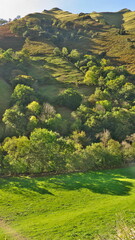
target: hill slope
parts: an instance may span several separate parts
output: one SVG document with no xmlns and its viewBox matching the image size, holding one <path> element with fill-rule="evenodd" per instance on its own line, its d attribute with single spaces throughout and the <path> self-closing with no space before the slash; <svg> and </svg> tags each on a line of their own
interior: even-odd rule
<svg viewBox="0 0 135 240">
<path fill-rule="evenodd" d="M 73 14 L 56 8 L 49 11 L 46 10 L 41 13 L 36 13 L 28 15 L 22 19 L 16 20 L 6 25 L 0 27 L 0 47 L 7 49 L 7 48 L 11 47 L 16 50 L 21 48 L 25 39 L 22 36 L 28 26 L 33 30 L 33 24 L 37 24 L 37 30 L 41 32 L 41 36 L 44 33 L 43 37 L 37 38 L 37 42 L 31 42 L 29 48 L 33 54 L 37 52 L 37 45 L 38 47 L 38 53 L 49 54 L 55 46 L 61 46 L 59 47 L 67 46 L 70 50 L 76 48 L 81 52 L 85 53 L 89 52 L 98 54 L 105 50 L 107 56 L 111 59 L 117 60 L 116 63 L 118 62 L 127 66 L 128 70 L 133 73 L 135 72 L 134 61 L 134 47 L 133 49 L 135 35 L 134 32 L 135 21 L 134 16 L 135 13 L 127 9 L 118 12 L 112 13 L 107 12 L 99 13 L 94 12 L 89 14 Z M 127 32 L 127 35 L 118 35 L 118 28 L 124 27 Z M 17 28 L 19 28 L 19 37 L 16 31 Z M 128 42 L 128 41 L 131 37 L 132 42 Z M 54 39 L 49 35 L 53 35 Z"/>
<path fill-rule="evenodd" d="M 11 22 L 0 27 L 0 48 L 7 49 L 12 47 L 14 51 L 22 50 L 24 51 L 28 50 L 30 54 L 31 64 L 24 67 L 23 65 L 21 74 L 26 74 L 30 75 L 35 79 L 39 80 L 39 91 L 45 100 L 51 101 L 52 97 L 57 95 L 66 88 L 71 87 L 79 90 L 85 97 L 90 96 L 93 92 L 93 88 L 84 86 L 83 82 L 85 71 L 82 71 L 71 62 L 69 58 L 61 58 L 58 56 L 54 56 L 53 52 L 54 48 L 58 47 L 61 49 L 65 46 L 70 53 L 74 48 L 78 50 L 80 54 L 91 54 L 104 56 L 112 62 L 110 63 L 117 66 L 120 65 L 125 65 L 130 73 L 135 74 L 135 35 L 134 30 L 135 22 L 134 15 L 135 13 L 127 9 L 124 9 L 118 12 L 86 13 L 75 14 L 56 8 L 49 10 L 50 11 L 45 10 L 41 13 L 36 13 L 30 14 L 22 18 Z M 8 63 L 5 65 L 0 64 L 0 78 L 6 82 L 4 86 L 9 86 L 13 74 L 17 69 L 15 65 Z M 0 108 L 2 114 L 7 107 L 7 106 L 3 104 Z"/>
</svg>

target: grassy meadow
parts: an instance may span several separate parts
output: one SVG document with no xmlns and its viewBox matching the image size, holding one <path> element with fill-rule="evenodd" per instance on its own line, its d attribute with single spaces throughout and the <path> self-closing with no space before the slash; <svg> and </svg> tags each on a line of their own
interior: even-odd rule
<svg viewBox="0 0 135 240">
<path fill-rule="evenodd" d="M 0 178 L 0 219 L 4 220 L 10 229 L 14 229 L 10 232 L 4 227 L 0 227 L 0 239 L 2 240 L 7 239 L 8 240 L 12 239 L 13 235 L 12 231 L 15 231 L 25 237 L 24 239 L 49 240 L 56 240 L 60 239 L 65 240 L 78 239 L 98 239 L 98 235 L 105 236 L 116 233 L 117 223 L 121 217 L 125 219 L 126 223 L 130 226 L 135 222 L 135 167 L 130 167 L 132 168 L 100 171 L 85 173 L 80 173 L 64 175 L 32 178 L 33 177 L 24 177 Z M 14 240 L 20 238 L 14 237 Z"/>
</svg>

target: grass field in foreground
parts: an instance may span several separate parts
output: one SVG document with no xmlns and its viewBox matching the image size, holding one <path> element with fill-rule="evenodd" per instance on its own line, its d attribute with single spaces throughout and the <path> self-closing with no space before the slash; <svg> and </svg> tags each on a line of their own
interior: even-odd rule
<svg viewBox="0 0 135 240">
<path fill-rule="evenodd" d="M 115 234 L 116 226 L 116 222 L 122 215 L 129 226 L 134 224 L 135 220 L 135 167 L 125 169 L 109 170 L 84 173 L 69 174 L 65 175 L 33 178 L 28 177 L 0 178 L 0 219 L 2 219 L 12 228 L 27 239 L 46 240 L 59 240 L 74 239 L 78 240 L 91 239 L 89 240 L 96 239 L 97 234 L 105 235 L 108 234 Z M 0 229 L 0 240 L 5 240 L 4 229 Z M 13 239 L 7 236 L 6 240 Z"/>
</svg>

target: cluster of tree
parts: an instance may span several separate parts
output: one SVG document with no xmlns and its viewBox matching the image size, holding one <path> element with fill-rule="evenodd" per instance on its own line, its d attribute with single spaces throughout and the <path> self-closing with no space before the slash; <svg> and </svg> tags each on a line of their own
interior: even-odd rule
<svg viewBox="0 0 135 240">
<path fill-rule="evenodd" d="M 23 75 L 27 74 L 27 70 L 30 65 L 31 62 L 30 57 L 29 51 L 25 49 L 20 50 L 22 51 L 16 51 L 16 52 L 12 49 L 10 48 L 6 50 L 0 49 L 0 68 L 1 66 L 0 76 L 3 78 L 10 84 L 10 79 L 12 83 L 12 78 L 16 77 L 18 75 Z"/>
<path fill-rule="evenodd" d="M 35 40 L 40 39 L 44 40 L 46 38 L 50 40 L 55 44 L 59 46 L 63 45 L 63 42 L 72 40 L 73 41 L 79 40 L 80 39 L 86 36 L 93 38 L 96 34 L 91 28 L 91 24 L 88 23 L 82 24 L 79 23 L 80 20 L 92 20 L 90 16 L 83 16 L 78 18 L 78 21 L 75 22 L 71 21 L 61 21 L 58 19 L 52 17 L 52 15 L 46 14 L 44 11 L 44 14 L 30 14 L 24 18 L 18 19 L 17 18 L 12 22 L 11 27 L 11 31 L 20 36 L 23 36 L 24 38 L 28 38 L 31 40 Z"/>
<path fill-rule="evenodd" d="M 40 95 L 38 91 L 38 81 L 30 76 L 16 70 L 10 79 L 10 84 L 12 85 L 13 91 L 10 104 L 10 108 L 6 110 L 3 116 L 3 121 L 7 129 L 13 129 L 12 133 L 2 143 L 0 150 L 0 161 L 1 173 L 21 173 L 51 171 L 59 172 L 66 171 L 86 171 L 92 169 L 108 168 L 121 166 L 126 163 L 134 162 L 135 148 L 135 86 L 133 82 L 133 77 L 128 73 L 124 67 L 113 67 L 108 60 L 104 58 L 88 55 L 83 56 L 75 49 L 70 52 L 64 46 L 61 51 L 58 47 L 54 49 L 54 54 L 66 58 L 84 73 L 84 79 L 83 84 L 92 86 L 94 90 L 93 94 L 88 97 L 82 95 L 76 90 L 69 88 L 62 92 L 51 101 L 51 104 L 46 102 Z M 30 59 L 29 53 L 24 51 L 19 52 L 15 52 L 11 49 L 5 50 L 1 50 L 0 55 L 1 63 L 5 64 L 12 63 L 18 67 L 19 65 L 24 66 L 26 62 L 29 63 Z M 56 105 L 63 106 L 72 110 L 71 119 L 64 119 L 55 109 Z"/>
<path fill-rule="evenodd" d="M 77 62 L 80 68 L 85 72 L 84 83 L 90 86 L 94 86 L 95 90 L 85 103 L 78 108 L 74 115 L 74 117 L 82 122 L 81 130 L 85 130 L 89 134 L 94 142 L 96 134 L 106 129 L 110 130 L 111 135 L 114 139 L 118 141 L 122 141 L 129 135 L 135 133 L 135 119 L 134 121 L 135 113 L 134 109 L 135 97 L 135 86 L 131 77 L 123 66 L 117 67 L 111 66 L 109 61 L 105 59 L 99 59 L 94 56 L 86 55 L 84 59 Z"/>
<path fill-rule="evenodd" d="M 56 101 L 58 105 L 67 107 L 71 109 L 71 110 L 75 110 L 80 106 L 82 99 L 82 98 L 81 94 L 77 91 L 71 88 L 72 89 L 68 89 L 61 93 L 60 93 L 56 99 Z"/>
<path fill-rule="evenodd" d="M 72 55 L 70 54 L 67 48 L 63 47 L 61 51 L 58 47 L 54 49 L 54 54 L 63 57 L 65 57 L 74 63 L 76 67 L 83 71 L 84 75 L 84 83 L 95 88 L 94 94 L 90 95 L 87 101 L 83 101 L 83 105 L 80 106 L 72 115 L 77 124 L 80 131 L 84 130 L 91 139 L 91 142 L 96 141 L 96 134 L 103 131 L 103 129 L 108 129 L 114 139 L 121 142 L 129 135 L 135 133 L 135 119 L 134 121 L 135 113 L 134 109 L 135 97 L 135 87 L 133 77 L 127 71 L 124 66 L 120 66 L 116 67 L 111 65 L 109 60 L 91 55 L 82 56 L 78 54 L 78 60 L 73 59 L 68 56 Z"/>
<path fill-rule="evenodd" d="M 0 63 L 5 63 L 12 62 L 16 64 L 21 63 L 28 63 L 28 62 L 30 59 L 29 52 L 25 49 L 24 49 L 20 51 L 15 52 L 12 48 L 10 48 L 6 50 L 0 49 Z"/>
<path fill-rule="evenodd" d="M 108 130 L 106 130 L 98 135 L 101 141 L 100 143 L 93 143 L 89 145 L 84 148 L 83 145 L 85 141 L 86 136 L 84 132 L 80 132 L 74 131 L 70 137 L 63 138 L 58 134 L 56 132 L 50 131 L 44 128 L 35 128 L 31 133 L 29 137 L 25 136 L 8 138 L 5 139 L 0 148 L 0 173 L 3 174 L 34 173 L 49 172 L 54 172 L 61 173 L 59 172 L 82 171 L 95 170 L 99 169 L 120 167 L 126 164 L 130 164 L 134 162 L 135 152 L 135 134 L 132 135 L 126 138 L 126 140 L 121 143 L 112 139 Z"/>
<path fill-rule="evenodd" d="M 38 94 L 33 87 L 34 81 L 32 77 L 25 75 L 20 75 L 12 80 L 14 87 L 15 87 L 11 97 L 11 101 L 12 107 L 6 110 L 3 116 L 3 121 L 8 128 L 12 128 L 17 135 L 28 135 L 34 128 L 39 127 L 44 127 L 50 130 L 55 131 L 62 135 L 70 132 L 70 123 L 66 120 L 64 120 L 60 114 L 56 113 L 54 106 L 48 103 L 44 103 Z M 76 110 L 81 103 L 82 97 L 78 92 L 72 89 L 67 89 L 55 98 L 55 104 L 62 106 L 65 106 L 71 109 Z M 26 79 L 28 82 L 25 84 Z M 20 83 L 22 84 L 18 84 L 18 80 Z"/>
<path fill-rule="evenodd" d="M 70 51 L 65 47 L 64 46 L 61 50 L 59 47 L 55 47 L 57 48 L 54 48 L 53 53 L 55 56 L 59 56 L 64 57 L 68 60 L 73 61 L 71 62 L 75 63 L 81 59 L 81 55 L 79 51 L 76 49 L 74 49 Z"/>
<path fill-rule="evenodd" d="M 3 25 L 7 23 L 8 21 L 4 19 L 1 18 L 0 21 L 0 25 Z"/>
</svg>

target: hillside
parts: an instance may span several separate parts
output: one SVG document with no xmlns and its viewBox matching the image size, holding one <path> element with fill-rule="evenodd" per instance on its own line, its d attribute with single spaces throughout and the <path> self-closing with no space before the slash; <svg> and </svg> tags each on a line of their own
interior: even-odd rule
<svg viewBox="0 0 135 240">
<path fill-rule="evenodd" d="M 84 13 L 75 14 L 56 8 L 38 13 L 32 13 L 22 18 L 16 19 L 0 26 L 0 207 L 0 239 L 14 240 L 21 239 L 70 240 L 87 239 L 91 240 L 108 239 L 118 239 L 127 240 L 127 235 L 134 236 L 134 230 L 133 226 L 135 217 L 134 203 L 135 187 L 135 106 L 135 34 L 134 30 L 135 24 L 135 13 L 126 8 L 118 12 Z"/>
<path fill-rule="evenodd" d="M 33 144 L 33 140 L 29 137 L 33 134 L 38 134 L 36 129 L 42 129 L 44 135 L 48 134 L 45 129 L 54 133 L 57 146 L 61 148 L 58 137 L 62 137 L 67 144 L 73 145 L 72 151 L 80 155 L 79 149 L 85 152 L 85 147 L 90 147 L 92 151 L 95 151 L 96 145 L 104 151 L 108 152 L 113 159 L 112 163 L 108 161 L 107 155 L 103 157 L 101 167 L 99 160 L 95 158 L 95 165 L 90 166 L 90 169 L 99 168 L 113 167 L 121 166 L 123 161 L 127 162 L 125 154 L 124 161 L 122 156 L 126 150 L 120 147 L 124 140 L 128 145 L 127 138 L 134 139 L 135 124 L 134 119 L 135 114 L 134 107 L 135 100 L 134 71 L 135 73 L 134 42 L 134 12 L 124 8 L 120 12 L 84 13 L 75 14 L 55 8 L 38 13 L 32 13 L 22 18 L 14 20 L 0 27 L 0 87 L 1 92 L 0 101 L 0 108 L 1 120 L 0 124 L 1 132 L 0 138 L 1 142 L 7 137 L 18 137 L 16 143 L 25 136 L 29 144 Z M 65 169 L 72 170 L 86 168 L 87 157 L 81 158 L 80 166 L 75 163 L 73 158 L 69 165 L 66 155 L 66 161 L 61 160 L 65 165 Z M 120 148 L 120 156 L 116 162 L 112 151 L 109 146 L 110 140 L 117 141 L 110 144 L 117 144 L 116 150 Z M 15 154 L 3 143 L 6 149 L 8 155 Z M 48 162 L 48 167 L 43 167 L 42 171 L 48 171 L 50 162 Z M 28 153 L 34 157 L 34 153 L 29 148 Z M 134 147 L 133 141 L 130 141 L 130 148 Z M 29 171 L 37 171 L 31 168 L 29 163 Z M 55 171 L 56 163 L 51 167 Z M 23 157 L 20 152 L 18 156 Z M 134 160 L 129 156 L 131 162 Z M 68 148 L 64 153 L 67 154 Z"/>
<path fill-rule="evenodd" d="M 52 53 L 52 49 L 56 46 L 63 47 L 67 46 L 70 50 L 73 49 L 77 49 L 83 53 L 92 52 L 90 53 L 98 54 L 104 51 L 107 57 L 116 64 L 124 64 L 131 73 L 135 73 L 134 60 L 134 40 L 135 36 L 134 31 L 135 22 L 134 17 L 135 13 L 127 9 L 124 9 L 118 12 L 107 12 L 97 13 L 95 12 L 87 14 L 74 14 L 60 10 L 60 9 L 55 8 L 49 11 L 45 10 L 41 13 L 30 14 L 23 18 L 10 23 L 0 27 L 0 46 L 5 49 L 10 48 L 10 47 L 16 50 L 20 49 L 24 46 L 30 50 L 32 54 L 48 54 Z M 37 38 L 37 41 L 32 41 L 29 45 L 24 43 L 25 38 L 22 38 L 24 31 L 26 35 L 26 25 L 33 29 L 32 23 L 36 25 L 35 32 L 40 31 L 40 37 Z M 125 35 L 121 35 L 117 32 L 122 28 L 125 28 L 126 34 Z M 19 25 L 19 31 L 17 29 Z M 53 35 L 53 37 L 49 35 Z"/>
<path fill-rule="evenodd" d="M 42 55 L 46 60 L 45 68 L 39 67 L 35 60 L 35 62 L 28 73 L 35 77 L 42 79 L 48 79 L 45 85 L 48 89 L 48 81 L 52 86 L 49 88 L 56 89 L 63 89 L 63 86 L 56 87 L 56 82 L 70 82 L 81 81 L 85 76 L 80 72 L 70 63 L 66 59 L 57 61 L 57 58 L 52 60 L 53 49 L 57 46 L 61 48 L 66 46 L 71 51 L 72 49 L 76 49 L 83 54 L 100 54 L 104 53 L 106 57 L 111 61 L 113 65 L 125 65 L 128 71 L 133 74 L 135 73 L 135 60 L 134 56 L 135 52 L 134 45 L 135 39 L 134 29 L 135 23 L 134 16 L 135 12 L 125 9 L 118 12 L 107 12 L 97 13 L 95 12 L 87 14 L 83 13 L 75 14 L 55 8 L 49 11 L 45 10 L 41 13 L 36 13 L 30 14 L 25 17 L 6 24 L 0 27 L 0 48 L 6 49 L 11 48 L 16 51 L 23 49 L 27 49 L 31 55 L 38 56 Z M 117 32 L 123 27 L 127 33 L 125 35 L 121 35 Z M 87 94 L 92 92 L 85 91 L 85 87 L 80 91 Z M 0 74 L 3 79 L 3 69 Z M 48 94 L 55 94 L 54 90 Z M 25 41 L 27 37 L 29 37 L 29 41 Z M 51 83 L 52 79 L 54 83 Z M 11 72 L 9 74 L 11 77 Z"/>
</svg>

